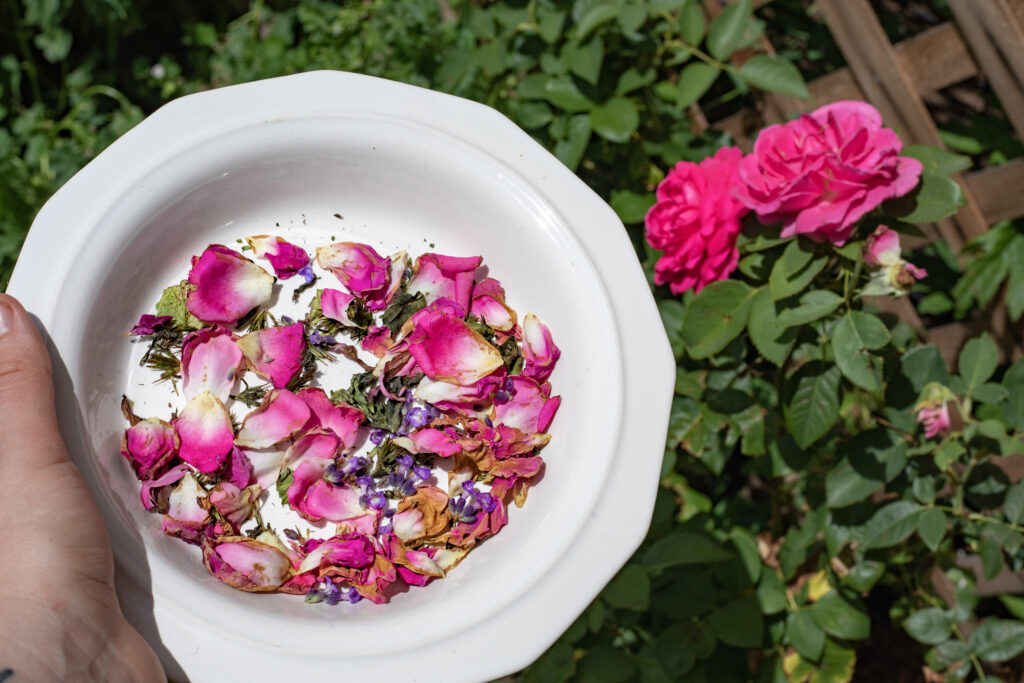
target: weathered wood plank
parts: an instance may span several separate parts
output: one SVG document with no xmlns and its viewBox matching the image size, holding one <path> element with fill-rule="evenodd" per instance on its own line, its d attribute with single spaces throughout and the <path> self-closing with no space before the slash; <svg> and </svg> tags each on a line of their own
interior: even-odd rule
<svg viewBox="0 0 1024 683">
<path fill-rule="evenodd" d="M 1024 163 L 1024 159 L 1015 159 L 1006 163 L 970 173 L 964 176 L 965 185 L 977 202 L 988 224 L 1024 216 Z"/>
</svg>

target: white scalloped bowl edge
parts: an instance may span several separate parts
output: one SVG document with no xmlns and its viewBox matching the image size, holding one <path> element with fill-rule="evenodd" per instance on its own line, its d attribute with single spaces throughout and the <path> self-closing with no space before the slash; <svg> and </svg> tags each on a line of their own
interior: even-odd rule
<svg viewBox="0 0 1024 683">
<path fill-rule="evenodd" d="M 591 190 L 505 117 L 482 105 L 398 83 L 340 72 L 314 72 L 195 94 L 168 104 L 112 145 L 55 194 L 33 223 L 8 290 L 39 318 L 52 341 L 60 378 L 58 407 L 69 450 L 86 477 L 110 529 L 125 612 L 161 652 L 168 670 L 198 680 L 278 675 L 368 675 L 388 666 L 406 680 L 484 680 L 519 670 L 544 651 L 585 607 L 633 552 L 646 533 L 655 495 L 675 370 L 661 322 L 620 220 Z M 195 550 L 160 534 L 158 520 L 138 506 L 138 485 L 119 454 L 121 394 L 136 389 L 124 332 L 205 245 L 260 233 L 282 234 L 313 245 L 334 238 L 368 242 L 384 253 L 400 249 L 483 256 L 491 274 L 503 281 L 514 309 L 535 312 L 550 327 L 564 353 L 551 382 L 564 401 L 551 430 L 544 477 L 500 534 L 480 546 L 444 580 L 396 596 L 389 604 L 310 608 L 293 596 L 244 594 L 209 577 Z"/>
</svg>

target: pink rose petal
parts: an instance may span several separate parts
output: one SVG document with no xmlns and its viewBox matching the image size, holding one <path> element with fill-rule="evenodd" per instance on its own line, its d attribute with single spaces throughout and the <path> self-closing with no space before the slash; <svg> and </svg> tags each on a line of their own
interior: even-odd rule
<svg viewBox="0 0 1024 683">
<path fill-rule="evenodd" d="M 287 450 L 284 457 L 284 466 L 293 469 L 306 460 L 310 458 L 321 460 L 332 460 L 341 447 L 341 441 L 336 434 L 328 430 L 316 429 L 313 431 L 307 432 L 297 439 Z"/>
<path fill-rule="evenodd" d="M 193 265 L 187 280 L 195 288 L 187 295 L 187 309 L 203 322 L 233 324 L 251 310 L 270 301 L 273 293 L 274 278 L 260 267 L 240 254 L 222 245 L 209 245 L 200 257 L 193 257 Z"/>
<path fill-rule="evenodd" d="M 473 415 L 480 416 L 490 410 L 496 392 L 501 389 L 506 380 L 507 374 L 503 367 L 467 386 L 432 380 L 425 376 L 413 390 L 414 397 L 444 410 L 450 410 L 465 415 Z"/>
<path fill-rule="evenodd" d="M 229 482 L 221 482 L 209 492 L 208 498 L 211 504 L 236 530 L 249 519 L 252 515 L 261 492 L 260 487 L 256 485 L 240 488 Z"/>
<path fill-rule="evenodd" d="M 136 325 L 129 332 L 129 336 L 139 336 L 152 335 L 158 330 L 164 327 L 173 320 L 173 316 L 156 316 L 149 314 L 143 314 Z"/>
<path fill-rule="evenodd" d="M 223 403 L 207 390 L 191 399 L 174 423 L 174 427 L 180 440 L 179 457 L 204 473 L 212 473 L 222 466 L 233 449 L 234 434 L 230 416 Z"/>
<path fill-rule="evenodd" d="M 466 257 L 456 257 L 430 253 L 420 255 L 417 259 L 412 277 L 406 290 L 411 293 L 423 292 L 428 303 L 438 298 L 446 298 L 454 301 L 465 311 L 469 310 L 475 272 L 482 260 L 480 256 Z"/>
<path fill-rule="evenodd" d="M 391 334 L 391 330 L 386 326 L 370 326 L 367 331 L 366 335 L 361 342 L 361 348 L 373 354 L 379 358 L 383 358 L 394 343 Z"/>
<path fill-rule="evenodd" d="M 243 537 L 228 537 L 214 541 L 208 540 L 203 544 L 203 560 L 209 571 L 216 577 L 233 588 L 249 592 L 270 592 L 275 590 L 291 578 L 294 572 L 289 558 L 276 547 Z"/>
<path fill-rule="evenodd" d="M 162 529 L 165 534 L 178 536 L 188 542 L 197 542 L 204 529 L 211 521 L 207 510 L 202 503 L 207 497 L 206 493 L 198 483 L 191 473 L 186 473 L 171 493 L 168 502 L 168 510 L 162 520 Z"/>
<path fill-rule="evenodd" d="M 120 452 L 127 459 L 140 480 L 153 479 L 173 460 L 178 451 L 179 441 L 177 434 L 171 424 L 154 417 L 139 422 L 127 429 L 122 440 Z"/>
<path fill-rule="evenodd" d="M 359 501 L 360 491 L 343 484 L 338 486 L 326 482 L 322 477 L 330 461 L 308 458 L 301 462 L 293 473 L 293 481 L 287 492 L 287 497 L 292 508 L 311 521 L 317 521 L 324 519 L 334 522 L 341 522 L 359 517 L 367 513 Z"/>
<path fill-rule="evenodd" d="M 317 570 L 326 565 L 332 565 L 351 568 L 361 568 L 368 567 L 374 563 L 376 552 L 369 538 L 354 532 L 326 540 L 304 558 L 298 569 L 299 574 Z"/>
<path fill-rule="evenodd" d="M 237 375 L 243 356 L 231 333 L 227 329 L 218 326 L 213 328 L 205 328 L 188 335 L 183 342 L 181 360 L 183 393 L 188 400 L 205 391 L 208 391 L 224 403 L 228 400 Z"/>
<path fill-rule="evenodd" d="M 284 389 L 301 368 L 305 350 L 304 328 L 302 323 L 297 322 L 290 325 L 267 328 L 246 334 L 238 340 L 237 344 L 248 361 L 250 366 L 257 375 L 271 382 L 276 389 Z"/>
<path fill-rule="evenodd" d="M 245 238 L 257 258 L 266 258 L 271 264 L 278 278 L 283 279 L 290 278 L 309 264 L 309 255 L 302 249 L 286 241 L 280 237 L 273 237 L 266 235 Z"/>
<path fill-rule="evenodd" d="M 370 245 L 348 242 L 341 242 L 317 249 L 317 261 L 322 268 L 329 270 L 336 275 L 341 283 L 355 296 L 365 300 L 370 310 L 381 310 L 383 298 L 388 289 L 390 276 L 390 260 L 380 256 Z"/>
<path fill-rule="evenodd" d="M 237 445 L 249 448 L 268 448 L 292 436 L 301 430 L 309 419 L 311 411 L 304 401 L 294 393 L 284 389 L 270 391 L 259 406 L 245 418 L 235 441 Z"/>
<path fill-rule="evenodd" d="M 409 320 L 416 320 L 406 340 L 408 350 L 426 375 L 433 379 L 463 385 L 471 385 L 503 365 L 501 354 L 479 334 L 471 329 L 461 320 L 446 312 L 423 309 Z"/>
<path fill-rule="evenodd" d="M 521 331 L 522 352 L 524 359 L 522 375 L 536 379 L 539 383 L 545 381 L 550 375 L 561 353 L 559 348 L 555 345 L 548 327 L 541 323 L 538 318 L 531 313 L 527 313 L 523 321 Z"/>
<path fill-rule="evenodd" d="M 499 281 L 493 278 L 487 278 L 476 284 L 473 290 L 470 309 L 470 313 L 480 319 L 493 329 L 500 332 L 510 332 L 515 328 L 517 321 L 516 312 L 505 304 L 505 293 Z"/>
<path fill-rule="evenodd" d="M 311 416 L 304 429 L 309 430 L 319 427 L 329 430 L 338 436 L 341 442 L 341 448 L 348 449 L 352 447 L 358 432 L 359 425 L 363 423 L 364 417 L 362 412 L 344 402 L 333 403 L 322 389 L 313 387 L 308 387 L 300 390 L 297 394 L 311 410 Z"/>
<path fill-rule="evenodd" d="M 349 307 L 356 298 L 355 296 L 340 291 L 335 289 L 323 289 L 320 294 L 320 304 L 321 310 L 324 316 L 341 324 L 347 327 L 357 327 L 355 323 L 349 316 L 348 311 Z"/>
<path fill-rule="evenodd" d="M 426 453 L 433 453 L 443 457 L 448 457 L 462 452 L 462 447 L 459 443 L 459 435 L 451 428 L 447 431 L 435 428 L 422 428 L 414 431 L 403 437 L 399 437 L 394 440 L 396 444 L 415 454 Z"/>
<path fill-rule="evenodd" d="M 545 432 L 560 404 L 560 397 L 549 397 L 550 388 L 548 384 L 541 385 L 531 378 L 513 375 L 510 379 L 515 394 L 507 402 L 497 404 L 495 409 L 496 421 L 515 428 L 525 433 Z"/>
</svg>

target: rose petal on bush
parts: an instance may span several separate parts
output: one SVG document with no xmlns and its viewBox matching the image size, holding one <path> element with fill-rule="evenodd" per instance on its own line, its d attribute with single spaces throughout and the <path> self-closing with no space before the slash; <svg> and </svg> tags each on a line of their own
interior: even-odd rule
<svg viewBox="0 0 1024 683">
<path fill-rule="evenodd" d="M 208 570 L 216 577 L 233 588 L 248 592 L 272 592 L 291 578 L 294 572 L 289 558 L 276 547 L 244 537 L 227 537 L 216 540 L 207 540 L 203 545 L 203 561 Z"/>
<path fill-rule="evenodd" d="M 131 328 L 129 336 L 141 336 L 152 335 L 158 330 L 164 327 L 173 320 L 173 316 L 156 316 L 149 314 L 142 314 L 137 324 Z"/>
<path fill-rule="evenodd" d="M 425 374 L 432 379 L 463 385 L 471 385 L 503 365 L 501 354 L 479 334 L 471 329 L 461 320 L 445 312 L 423 310 L 413 316 L 418 318 L 406 341 L 409 351 Z"/>
<path fill-rule="evenodd" d="M 407 285 L 407 291 L 414 294 L 422 291 L 428 303 L 438 298 L 446 298 L 457 302 L 465 312 L 469 310 L 475 272 L 482 260 L 480 256 L 466 257 L 455 257 L 432 253 L 426 253 L 417 257 L 412 277 Z"/>
<path fill-rule="evenodd" d="M 190 334 L 184 339 L 181 356 L 182 380 L 182 389 L 186 399 L 190 399 L 204 391 L 208 391 L 225 403 L 230 396 L 243 356 L 231 333 L 223 327 L 217 326 L 212 328 L 205 328 Z"/>
<path fill-rule="evenodd" d="M 209 502 L 236 530 L 249 519 L 252 515 L 261 491 L 259 485 L 254 485 L 241 488 L 230 482 L 219 482 L 208 494 Z"/>
<path fill-rule="evenodd" d="M 370 245 L 350 242 L 342 242 L 317 248 L 317 260 L 320 266 L 334 273 L 341 283 L 355 296 L 365 300 L 367 307 L 373 310 L 381 310 L 384 306 L 380 305 L 389 285 L 390 269 L 390 260 L 380 256 Z M 378 295 L 373 306 L 368 301 Z"/>
<path fill-rule="evenodd" d="M 301 368 L 305 349 L 304 327 L 300 321 L 290 325 L 268 328 L 252 332 L 241 337 L 237 343 L 253 371 L 261 377 L 271 382 L 275 389 L 284 389 Z"/>
<path fill-rule="evenodd" d="M 246 416 L 235 440 L 237 445 L 250 448 L 268 448 L 294 435 L 302 429 L 309 419 L 311 411 L 304 401 L 295 394 L 285 389 L 270 391 L 264 398 L 260 406 Z"/>
<path fill-rule="evenodd" d="M 140 480 L 153 479 L 174 459 L 179 447 L 179 438 L 173 427 L 168 423 L 156 417 L 152 417 L 137 423 L 126 430 L 122 439 L 120 452 L 126 458 Z"/>
<path fill-rule="evenodd" d="M 364 421 L 365 417 L 361 411 L 343 402 L 333 403 L 322 389 L 314 387 L 308 387 L 300 390 L 297 394 L 311 410 L 311 416 L 304 429 L 309 430 L 320 427 L 331 431 L 339 437 L 342 448 L 347 449 L 353 446 L 360 425 Z"/>
<path fill-rule="evenodd" d="M 202 472 L 208 474 L 220 469 L 233 449 L 234 443 L 234 432 L 229 413 L 222 402 L 208 391 L 204 391 L 190 400 L 173 424 L 180 440 L 179 457 Z"/>
<path fill-rule="evenodd" d="M 508 307 L 505 301 L 505 292 L 499 281 L 493 278 L 486 278 L 474 286 L 469 313 L 476 316 L 494 330 L 502 332 L 510 332 L 515 328 L 517 321 L 517 314 L 512 308 Z"/>
<path fill-rule="evenodd" d="M 240 254 L 222 245 L 209 245 L 199 257 L 194 257 L 192 268 L 189 273 L 188 282 L 195 288 L 187 294 L 187 309 L 203 322 L 233 324 L 251 310 L 270 301 L 273 293 L 274 278 L 259 266 Z"/>
<path fill-rule="evenodd" d="M 143 481 L 140 490 L 140 496 L 143 507 L 148 511 L 152 510 L 157 506 L 153 499 L 153 492 L 175 483 L 191 471 L 187 465 L 181 464 L 170 469 L 165 473 L 155 479 Z"/>
<path fill-rule="evenodd" d="M 515 393 L 508 402 L 496 405 L 495 412 L 497 422 L 513 427 L 525 433 L 546 432 L 560 404 L 560 397 L 549 397 L 549 385 L 539 385 L 533 378 L 519 376 L 510 377 Z"/>
<path fill-rule="evenodd" d="M 278 278 L 287 279 L 309 264 L 309 255 L 301 248 L 288 242 L 280 237 L 272 237 L 268 235 L 260 235 L 245 238 L 257 258 L 266 258 L 271 264 Z"/>
</svg>

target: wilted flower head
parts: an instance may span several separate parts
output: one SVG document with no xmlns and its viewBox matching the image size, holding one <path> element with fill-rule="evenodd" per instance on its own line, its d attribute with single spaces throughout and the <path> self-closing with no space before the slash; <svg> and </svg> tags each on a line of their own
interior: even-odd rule
<svg viewBox="0 0 1024 683">
<path fill-rule="evenodd" d="M 951 418 L 949 410 L 949 402 L 955 400 L 955 395 L 945 386 L 933 381 L 924 388 L 921 398 L 916 407 L 917 413 L 917 421 L 924 426 L 926 438 L 932 438 L 936 436 L 948 434 L 951 428 Z"/>
<path fill-rule="evenodd" d="M 907 293 L 916 281 L 927 276 L 927 271 L 903 260 L 902 258 L 898 233 L 881 224 L 872 235 L 868 237 L 864 249 L 864 261 L 872 270 L 871 278 L 863 293 L 867 295 L 887 295 L 901 296 Z"/>
</svg>

